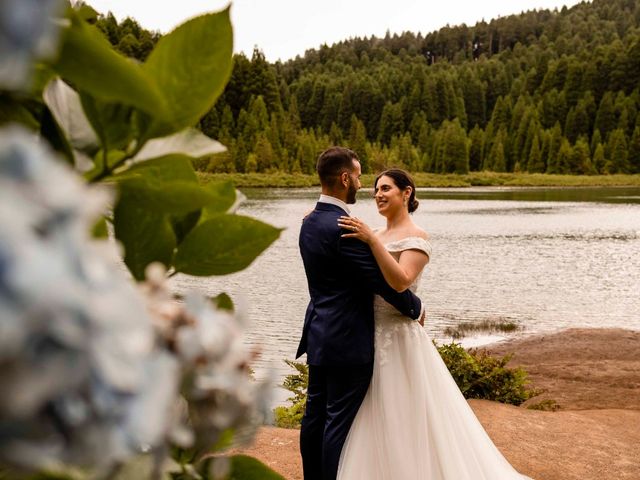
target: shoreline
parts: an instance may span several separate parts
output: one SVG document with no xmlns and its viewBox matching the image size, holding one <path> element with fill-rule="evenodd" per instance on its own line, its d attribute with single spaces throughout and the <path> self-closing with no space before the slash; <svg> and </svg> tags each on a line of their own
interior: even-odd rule
<svg viewBox="0 0 640 480">
<path fill-rule="evenodd" d="M 436 174 L 421 172 L 411 172 L 417 187 L 422 188 L 464 188 L 484 186 L 505 187 L 640 187 L 640 174 L 589 175 L 569 175 L 481 172 L 473 172 L 466 174 Z M 294 188 L 315 187 L 319 186 L 319 180 L 315 174 L 292 174 L 283 172 L 267 173 L 217 173 L 197 172 L 199 180 L 203 183 L 208 183 L 214 181 L 231 181 L 238 188 Z M 363 174 L 361 180 L 364 187 L 372 186 L 375 178 L 375 174 Z"/>
<path fill-rule="evenodd" d="M 572 328 L 553 332 L 514 338 L 477 347 L 496 355 L 513 354 L 509 366 L 522 366 L 529 375 L 531 386 L 546 390 L 519 407 L 483 400 L 469 400 L 469 404 L 495 444 L 518 471 L 536 480 L 600 480 L 604 478 L 631 480 L 640 478 L 640 411 L 640 331 L 615 328 L 598 329 Z M 258 458 L 289 480 L 302 480 L 298 443 L 299 431 L 269 427 L 260 428 L 254 444 L 241 452 Z M 561 408 L 557 411 L 532 410 L 525 407 L 547 399 L 554 400 Z"/>
</svg>

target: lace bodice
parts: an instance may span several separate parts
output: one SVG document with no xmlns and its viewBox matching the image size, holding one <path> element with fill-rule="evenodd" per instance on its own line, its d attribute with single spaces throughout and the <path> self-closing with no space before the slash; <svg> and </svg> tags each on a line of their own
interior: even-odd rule
<svg viewBox="0 0 640 480">
<path fill-rule="evenodd" d="M 414 320 L 403 315 L 381 297 L 376 295 L 374 299 L 375 341 L 375 346 L 377 360 L 383 365 L 386 363 L 386 351 L 392 340 L 393 335 L 401 329 L 406 330 L 408 334 L 418 334 L 417 328 L 421 328 L 419 324 Z M 385 244 L 385 247 L 397 261 L 403 251 L 413 249 L 423 251 L 431 258 L 432 248 L 430 242 L 420 237 L 415 236 L 411 236 Z M 422 276 L 422 271 L 409 288 L 414 294 Z"/>
</svg>

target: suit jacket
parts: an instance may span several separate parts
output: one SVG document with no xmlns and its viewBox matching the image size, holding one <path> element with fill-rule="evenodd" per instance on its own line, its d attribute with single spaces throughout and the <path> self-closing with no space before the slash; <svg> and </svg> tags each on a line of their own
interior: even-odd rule
<svg viewBox="0 0 640 480">
<path fill-rule="evenodd" d="M 374 343 L 373 294 L 380 295 L 403 314 L 415 319 L 421 311 L 421 300 L 408 290 L 399 294 L 387 284 L 367 244 L 357 239 L 340 237 L 345 232 L 337 224 L 339 217 L 346 214 L 341 208 L 331 204 L 318 202 L 314 211 L 305 218 L 300 231 L 299 246 L 305 269 L 311 299 L 306 312 L 303 331 L 296 358 L 307 352 L 307 364 L 328 366 L 361 365 L 373 361 Z"/>
</svg>

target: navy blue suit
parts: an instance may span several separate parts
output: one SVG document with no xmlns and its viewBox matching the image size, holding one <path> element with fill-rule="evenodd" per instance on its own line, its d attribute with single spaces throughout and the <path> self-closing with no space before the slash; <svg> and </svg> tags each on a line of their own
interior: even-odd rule
<svg viewBox="0 0 640 480">
<path fill-rule="evenodd" d="M 421 301 L 410 291 L 398 293 L 387 284 L 368 246 L 358 239 L 340 237 L 345 231 L 338 226 L 338 218 L 346 214 L 340 207 L 319 201 L 314 211 L 305 218 L 300 232 L 299 245 L 306 273 L 311 300 L 306 312 L 302 336 L 296 357 L 306 353 L 309 366 L 309 384 L 300 440 L 305 480 L 332 480 L 336 478 L 340 453 L 350 427 L 368 388 L 373 368 L 374 340 L 373 297 L 378 294 L 405 315 L 415 319 L 420 314 Z"/>
</svg>

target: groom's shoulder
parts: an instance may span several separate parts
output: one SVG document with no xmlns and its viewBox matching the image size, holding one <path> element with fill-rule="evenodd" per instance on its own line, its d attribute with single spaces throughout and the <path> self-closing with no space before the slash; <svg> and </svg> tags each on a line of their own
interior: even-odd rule
<svg viewBox="0 0 640 480">
<path fill-rule="evenodd" d="M 340 207 L 336 205 L 320 201 L 316 203 L 314 211 L 320 213 L 333 214 L 344 215 L 348 214 Z"/>
<path fill-rule="evenodd" d="M 336 206 L 319 202 L 316 206 L 314 210 L 310 213 L 309 217 L 321 222 L 329 222 L 337 226 L 337 219 L 343 215 L 347 215 L 343 210 Z"/>
<path fill-rule="evenodd" d="M 315 237 L 326 238 L 338 237 L 341 230 L 338 224 L 338 219 L 341 215 L 345 215 L 339 208 L 328 205 L 329 208 L 325 208 L 324 205 L 319 204 L 304 220 L 300 233 L 308 237 L 310 235 Z"/>
</svg>

